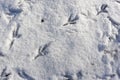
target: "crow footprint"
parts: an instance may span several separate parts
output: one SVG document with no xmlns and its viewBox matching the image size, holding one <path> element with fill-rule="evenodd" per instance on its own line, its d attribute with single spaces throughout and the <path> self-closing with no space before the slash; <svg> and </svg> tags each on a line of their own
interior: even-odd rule
<svg viewBox="0 0 120 80">
<path fill-rule="evenodd" d="M 8 49 L 11 49 L 13 45 L 16 38 L 20 38 L 22 35 L 18 33 L 20 26 L 20 24 L 18 24 L 16 29 L 13 31 L 12 36 L 13 39 L 10 44 L 10 48 Z"/>
<path fill-rule="evenodd" d="M 5 67 L 2 71 L 0 76 L 0 80 L 9 80 L 9 76 L 12 74 L 10 73 L 5 72 L 7 71 L 7 67 Z"/>
<path fill-rule="evenodd" d="M 79 20 L 79 16 L 77 15 L 73 16 L 75 15 L 71 14 L 68 19 L 68 22 L 63 25 L 64 26 L 65 26 L 69 24 L 76 24 L 77 22 L 75 21 Z"/>
<path fill-rule="evenodd" d="M 36 55 L 34 59 L 36 59 L 40 56 L 43 56 L 48 54 L 49 52 L 49 50 L 48 49 L 51 43 L 50 41 L 49 43 L 48 43 L 44 45 L 39 47 L 38 51 L 38 55 L 37 56 Z"/>
<path fill-rule="evenodd" d="M 24 79 L 29 80 L 35 80 L 35 79 L 26 73 L 24 69 L 18 69 L 17 67 L 16 71 L 19 76 Z"/>
</svg>

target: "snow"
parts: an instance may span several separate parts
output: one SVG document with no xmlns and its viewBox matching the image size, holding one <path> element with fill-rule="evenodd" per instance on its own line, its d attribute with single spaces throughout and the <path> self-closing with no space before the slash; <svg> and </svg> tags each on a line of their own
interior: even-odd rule
<svg viewBox="0 0 120 80">
<path fill-rule="evenodd" d="M 0 0 L 0 65 L 0 80 L 120 80 L 120 34 L 120 0 Z"/>
</svg>

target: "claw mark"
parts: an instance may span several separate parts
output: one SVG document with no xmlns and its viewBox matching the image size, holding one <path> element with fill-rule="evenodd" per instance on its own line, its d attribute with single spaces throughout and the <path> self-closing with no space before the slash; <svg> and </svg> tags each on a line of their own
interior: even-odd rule
<svg viewBox="0 0 120 80">
<path fill-rule="evenodd" d="M 38 50 L 38 55 L 36 56 L 35 57 L 36 60 L 39 56 L 43 56 L 48 54 L 48 47 L 50 46 L 51 42 L 48 43 L 43 46 L 40 46 Z"/>
<path fill-rule="evenodd" d="M 67 72 L 64 76 L 66 80 L 73 80 L 72 74 L 71 76 L 69 73 L 68 74 Z"/>
<path fill-rule="evenodd" d="M 96 78 L 103 79 L 105 79 L 106 80 L 108 76 L 109 77 L 112 78 L 116 76 L 115 74 L 106 74 L 102 76 L 96 75 Z"/>
<path fill-rule="evenodd" d="M 10 48 L 8 49 L 11 49 L 13 45 L 14 41 L 13 39 L 10 44 Z"/>
<path fill-rule="evenodd" d="M 78 79 L 82 79 L 83 76 L 82 71 L 79 71 L 77 74 Z"/>
<path fill-rule="evenodd" d="M 107 13 L 109 12 L 105 9 L 109 6 L 106 4 L 102 4 L 101 9 L 97 14 L 98 15 L 102 12 Z"/>
<path fill-rule="evenodd" d="M 26 70 L 20 69 L 16 69 L 18 75 L 22 78 L 28 80 L 36 80 L 33 78 L 24 71 Z"/>
<path fill-rule="evenodd" d="M 6 73 L 7 67 L 5 67 L 2 72 L 0 76 L 0 80 L 8 80 L 10 75 L 12 74 L 10 73 Z"/>
<path fill-rule="evenodd" d="M 115 27 L 115 25 L 119 26 L 120 24 L 120 23 L 116 21 L 111 17 L 109 16 L 107 17 Z"/>
<path fill-rule="evenodd" d="M 106 8 L 109 6 L 107 4 L 103 4 L 101 7 L 102 12 L 103 11 L 106 11 Z"/>
<path fill-rule="evenodd" d="M 0 52 L 0 56 L 3 57 L 5 56 L 1 50 Z"/>
<path fill-rule="evenodd" d="M 118 29 L 118 34 L 116 34 L 116 41 L 120 43 L 120 29 Z"/>
<path fill-rule="evenodd" d="M 20 26 L 18 23 L 17 29 L 13 31 L 13 38 L 20 38 L 21 36 L 21 34 L 18 34 L 18 33 Z"/>
<path fill-rule="evenodd" d="M 117 3 L 120 3 L 120 1 L 116 0 Z"/>
<path fill-rule="evenodd" d="M 72 13 L 68 19 L 68 22 L 63 25 L 64 26 L 68 25 L 69 24 L 76 24 L 76 21 L 79 20 L 79 16 L 77 15 L 76 14 L 74 18 L 73 14 Z"/>
<path fill-rule="evenodd" d="M 117 74 L 120 79 L 120 68 L 119 65 L 116 71 Z"/>
</svg>

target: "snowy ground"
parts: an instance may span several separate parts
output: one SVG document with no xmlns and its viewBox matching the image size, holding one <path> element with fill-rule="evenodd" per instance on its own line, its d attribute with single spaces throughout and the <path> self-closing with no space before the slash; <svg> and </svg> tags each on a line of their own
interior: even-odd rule
<svg viewBox="0 0 120 80">
<path fill-rule="evenodd" d="M 0 80 L 120 80 L 120 0 L 0 0 Z"/>
</svg>

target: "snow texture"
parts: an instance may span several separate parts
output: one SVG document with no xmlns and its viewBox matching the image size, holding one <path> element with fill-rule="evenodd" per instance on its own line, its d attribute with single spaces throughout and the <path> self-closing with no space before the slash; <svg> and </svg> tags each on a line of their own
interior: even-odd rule
<svg viewBox="0 0 120 80">
<path fill-rule="evenodd" d="M 120 0 L 0 0 L 0 80 L 120 80 Z"/>
</svg>

